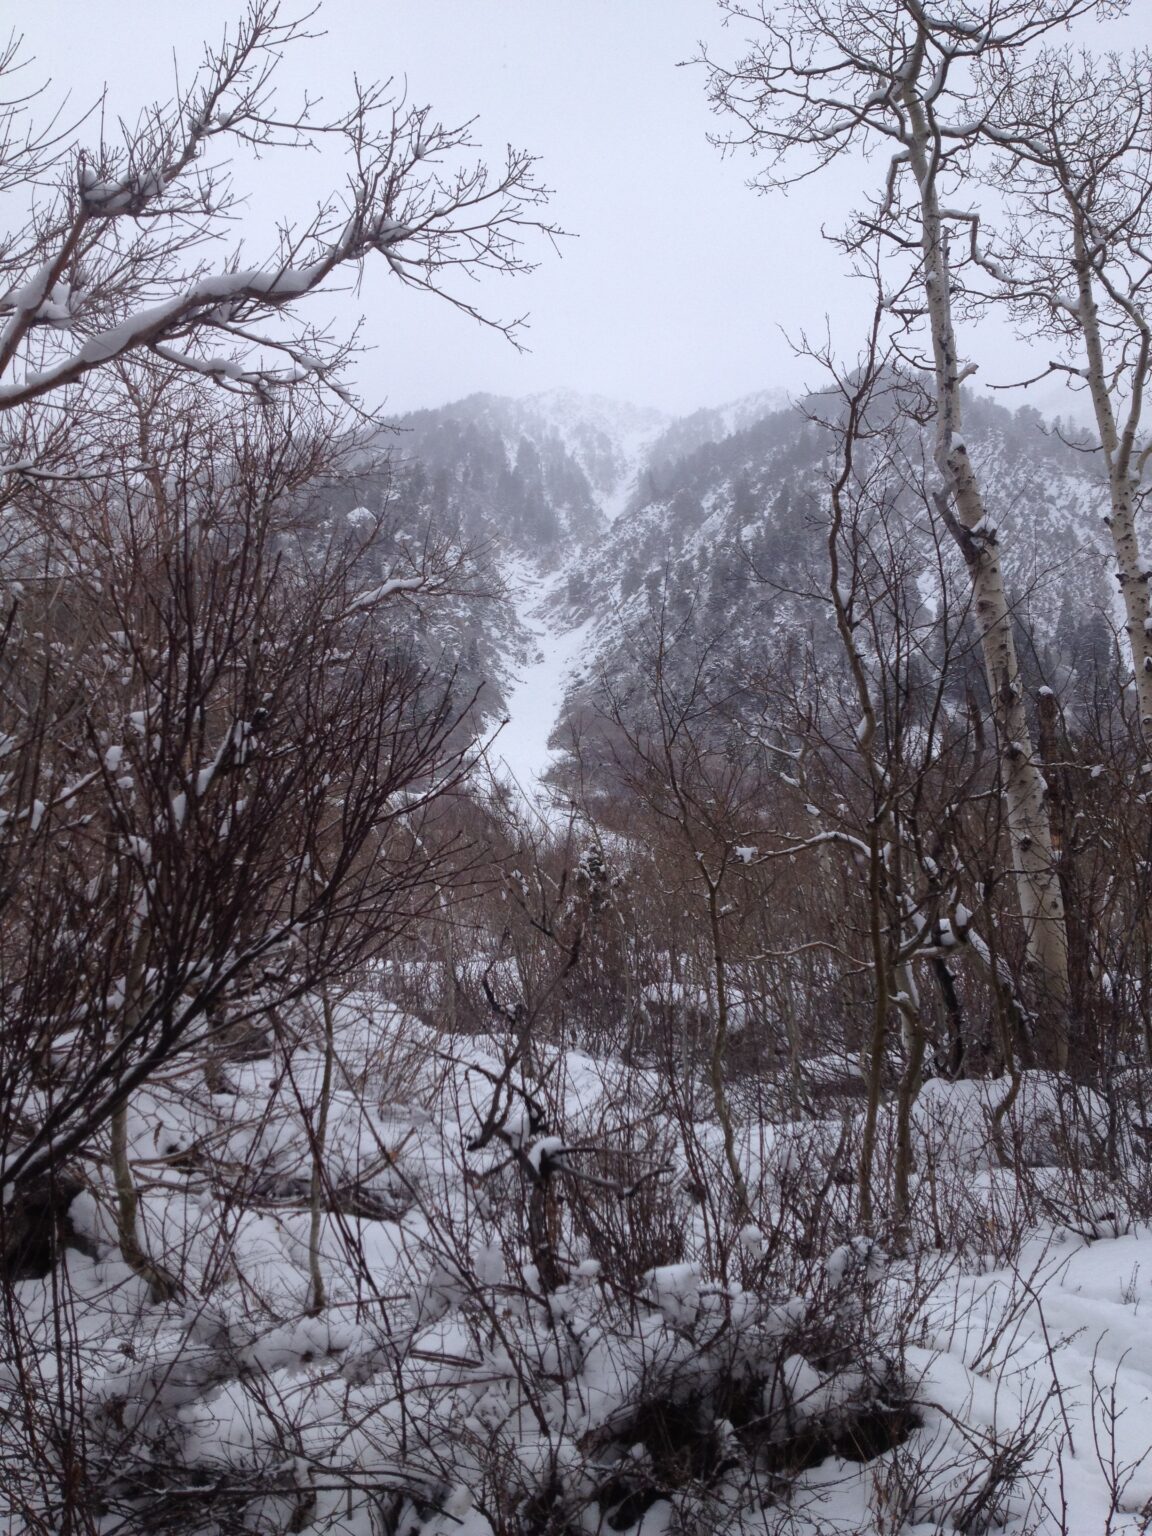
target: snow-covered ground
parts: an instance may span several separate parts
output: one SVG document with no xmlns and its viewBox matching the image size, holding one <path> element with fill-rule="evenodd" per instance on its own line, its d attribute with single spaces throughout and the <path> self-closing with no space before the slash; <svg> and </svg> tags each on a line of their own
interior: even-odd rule
<svg viewBox="0 0 1152 1536">
<path fill-rule="evenodd" d="M 70 1219 L 85 1241 L 49 1276 L 16 1284 L 9 1327 L 20 1341 L 21 1377 L 0 1358 L 6 1434 L 0 1436 L 0 1533 L 26 1536 L 23 1512 L 48 1497 L 21 1458 L 21 1390 L 85 1432 L 89 1457 L 107 1457 L 113 1516 L 91 1530 L 170 1528 L 116 1524 L 120 1515 L 203 1497 L 205 1514 L 179 1530 L 299 1531 L 338 1536 L 478 1536 L 548 1527 L 520 1523 L 536 1499 L 564 1530 L 655 1536 L 678 1530 L 757 1536 L 923 1536 L 1001 1531 L 1008 1536 L 1144 1536 L 1152 1509 L 1152 1229 L 1130 1220 L 1121 1235 L 1094 1239 L 1052 1220 L 1014 1242 L 1013 1264 L 996 1268 L 940 1252 L 894 1260 L 860 1236 L 805 1260 L 802 1274 L 772 1236 L 782 1225 L 789 1131 L 812 1137 L 818 1126 L 760 1126 L 761 1164 L 747 1163 L 758 1226 L 744 1225 L 717 1273 L 704 1202 L 683 1192 L 686 1168 L 721 1167 L 716 1126 L 696 1125 L 689 1150 L 671 1122 L 640 1150 L 638 1127 L 655 1123 L 656 1076 L 578 1052 L 543 1051 L 534 1118 L 495 1037 L 445 1038 L 369 998 L 348 998 L 337 1012 L 322 1205 L 336 1205 L 310 1221 L 312 1154 L 308 1136 L 326 1076 L 316 1033 L 261 1061 L 229 1065 L 229 1093 L 210 1093 L 196 1073 L 141 1091 L 133 1101 L 128 1140 L 142 1186 L 139 1238 L 175 1286 L 161 1298 L 119 1258 L 110 1193 L 94 1185 L 74 1200 Z M 566 1202 L 581 1189 L 556 1170 L 619 1138 L 629 1178 L 665 1157 L 664 1198 L 677 1203 L 684 1256 L 628 1278 L 629 1238 L 597 1257 Z M 548 1288 L 534 1263 L 523 1200 L 550 1164 L 553 1245 L 564 1278 Z M 907 1414 L 898 1444 L 853 1457 L 854 1416 L 872 1401 Z M 933 1176 L 997 1222 L 992 1186 L 1010 1173 L 939 1163 Z M 246 1515 L 242 1527 L 211 1524 L 230 1498 Z M 601 1210 L 629 1212 L 634 1195 L 621 1187 Z M 691 1471 L 692 1434 L 717 1449 Z M 665 1433 L 686 1435 L 682 1451 L 666 1456 Z M 57 1408 L 57 1366 L 73 1395 Z"/>
</svg>

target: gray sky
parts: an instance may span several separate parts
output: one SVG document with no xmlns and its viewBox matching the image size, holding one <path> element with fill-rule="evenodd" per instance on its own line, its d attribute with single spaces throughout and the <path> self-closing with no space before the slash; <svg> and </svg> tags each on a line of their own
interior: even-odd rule
<svg viewBox="0 0 1152 1536">
<path fill-rule="evenodd" d="M 682 412 L 776 384 L 798 390 L 813 370 L 796 362 L 780 330 L 824 334 L 826 318 L 843 351 L 852 353 L 861 326 L 859 289 L 843 275 L 841 257 L 820 240 L 821 221 L 837 227 L 864 184 L 880 174 L 877 166 L 838 165 L 785 198 L 747 191 L 748 162 L 722 158 L 705 140 L 710 127 L 701 69 L 677 68 L 703 37 L 724 53 L 732 52 L 713 0 L 328 0 L 317 20 L 327 35 L 297 47 L 281 75 L 287 101 L 304 85 L 333 104 L 344 102 L 353 73 L 369 81 L 392 76 L 448 123 L 477 116 L 476 140 L 499 154 L 507 141 L 539 154 L 542 179 L 556 190 L 549 215 L 574 234 L 558 256 L 542 244 L 539 271 L 515 282 L 495 281 L 471 296 L 505 318 L 529 311 L 528 356 L 426 296 L 406 294 L 380 270 L 368 276 L 359 296 L 320 301 L 344 327 L 362 310 L 369 353 L 358 366 L 358 385 L 367 400 L 397 410 L 438 403 L 481 389 L 520 395 L 562 385 Z M 189 75 L 205 37 L 214 39 L 242 10 L 239 0 L 42 0 L 19 19 L 39 73 L 84 105 L 107 80 L 112 110 L 133 118 L 144 101 L 171 94 L 173 53 Z M 330 170 L 296 157 L 269 163 L 260 173 L 248 227 L 254 253 L 268 245 L 257 233 L 281 213 L 305 219 Z M 1136 18 L 1088 33 L 1120 46 L 1152 43 L 1152 0 L 1135 0 Z M 981 379 L 1005 378 L 1013 367 L 1005 337 L 988 338 Z M 248 186 L 249 167 L 238 167 L 238 182 Z"/>
</svg>

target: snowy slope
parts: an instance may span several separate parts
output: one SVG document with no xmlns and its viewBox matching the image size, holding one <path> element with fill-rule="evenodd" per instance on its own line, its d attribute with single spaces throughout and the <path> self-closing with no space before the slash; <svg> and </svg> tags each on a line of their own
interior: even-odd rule
<svg viewBox="0 0 1152 1536">
<path fill-rule="evenodd" d="M 526 798 L 534 801 L 540 796 L 542 781 L 560 754 L 548 746 L 574 675 L 585 660 L 594 625 L 591 619 L 567 628 L 553 601 L 563 584 L 564 573 L 541 574 L 521 559 L 506 566 L 506 577 L 519 619 L 530 635 L 531 653 L 504 687 L 505 715 L 485 750 L 486 761 L 497 780 L 508 782 Z"/>
<path fill-rule="evenodd" d="M 487 568 L 477 601 L 458 600 L 435 636 L 439 654 L 457 662 L 460 690 L 481 689 L 480 708 L 488 730 L 506 717 L 493 766 L 528 787 L 558 759 L 547 746 L 576 674 L 626 681 L 665 610 L 672 617 L 689 667 L 694 648 L 705 647 L 728 676 L 753 677 L 776 665 L 796 634 L 811 631 L 823 664 L 836 667 L 835 646 L 804 593 L 820 591 L 827 559 L 823 532 L 829 438 L 769 389 L 674 421 L 654 411 L 562 389 L 516 401 L 484 394 L 403 418 L 394 481 L 381 493 L 402 527 L 433 526 L 439 536 L 480 552 Z M 985 400 L 973 400 L 966 411 L 973 456 L 992 491 L 989 510 L 1000 528 L 1010 595 L 1036 646 L 1038 677 L 1066 699 L 1091 688 L 1090 670 L 1107 646 L 1105 631 L 1115 616 L 1115 590 L 1101 552 L 1100 491 L 1091 461 L 1043 433 L 1034 413 L 1013 413 Z M 911 491 L 896 553 L 930 612 L 951 547 L 945 537 L 940 557 L 921 507 Z"/>
<path fill-rule="evenodd" d="M 570 390 L 559 389 L 526 398 L 521 405 L 557 432 L 574 458 L 585 468 L 599 497 L 602 512 L 609 523 L 614 522 L 636 490 L 638 477 L 655 442 L 672 421 L 662 412 L 598 396 L 585 396 Z"/>
</svg>

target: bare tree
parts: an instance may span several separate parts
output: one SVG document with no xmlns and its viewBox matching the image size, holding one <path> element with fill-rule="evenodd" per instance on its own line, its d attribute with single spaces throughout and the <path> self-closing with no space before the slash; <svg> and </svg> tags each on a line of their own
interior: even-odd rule
<svg viewBox="0 0 1152 1536">
<path fill-rule="evenodd" d="M 851 257 L 879 233 L 894 256 L 884 300 L 905 360 L 928 371 L 933 382 L 937 514 L 954 536 L 968 566 L 997 736 L 1016 887 L 1034 981 L 1046 1014 L 1049 1059 L 1059 1067 L 1067 1061 L 1068 961 L 1063 901 L 1055 866 L 1043 773 L 1032 744 L 995 527 L 961 430 L 962 386 L 975 366 L 962 360 L 956 331 L 954 295 L 968 258 L 956 252 L 956 234 L 969 235 L 976 217 L 970 208 L 954 206 L 957 190 L 963 198 L 981 118 L 978 70 L 1013 57 L 1077 16 L 1114 10 L 1105 0 L 967 0 L 942 14 L 917 0 L 875 0 L 850 7 L 836 1 L 749 5 L 723 0 L 729 17 L 754 29 L 748 53 L 728 67 L 706 57 L 712 106 L 743 124 L 723 142 L 747 145 L 769 162 L 755 182 L 761 189 L 785 187 L 849 152 L 884 146 L 891 152 L 884 187 L 841 239 Z"/>
<path fill-rule="evenodd" d="M 275 101 L 275 72 L 285 50 L 308 40 L 310 16 L 286 17 L 272 0 L 257 0 L 175 97 L 85 144 L 81 126 L 36 128 L 41 93 L 21 94 L 17 44 L 0 55 L 0 186 L 29 199 L 26 221 L 0 242 L 0 501 L 5 509 L 3 573 L 8 585 L 0 679 L 6 710 L 0 862 L 5 915 L 0 1118 L 9 1191 L 16 1197 L 55 1178 L 76 1152 L 107 1132 L 124 1257 L 163 1290 L 167 1279 L 138 1247 L 124 1115 L 130 1094 L 160 1067 L 189 1052 L 212 1065 L 222 1043 L 389 941 L 428 905 L 442 840 L 420 825 L 464 772 L 460 708 L 452 676 L 425 673 L 406 624 L 381 624 L 380 611 L 443 593 L 460 572 L 460 550 L 431 550 L 383 570 L 368 528 L 327 538 L 299 512 L 306 489 L 345 470 L 354 445 L 343 368 L 353 351 L 299 318 L 298 303 L 377 254 L 404 285 L 426 290 L 511 336 L 516 326 L 483 316 L 452 279 L 527 268 L 521 244 L 544 197 L 530 155 L 510 149 L 500 172 L 470 158 L 471 136 L 378 87 L 360 88 L 343 114 L 321 120 L 311 102 L 285 114 Z M 302 225 L 282 224 L 263 260 L 206 257 L 238 205 L 225 158 L 303 151 L 329 142 L 344 149 L 347 183 Z M 19 1210 L 7 1205 L 5 1251 L 20 1243 Z"/>
<path fill-rule="evenodd" d="M 131 1092 L 177 1060 L 207 1060 L 237 1033 L 267 1031 L 281 1007 L 386 946 L 437 899 L 433 873 L 447 857 L 430 818 L 467 766 L 452 678 L 431 676 L 383 610 L 451 584 L 445 564 L 366 574 L 364 529 L 333 539 L 298 518 L 297 494 L 337 461 L 329 424 L 259 404 L 219 417 L 177 380 L 145 398 L 154 475 L 140 477 L 129 449 L 119 481 L 28 482 L 18 512 L 42 531 L 21 548 L 23 591 L 8 607 L 0 689 L 8 721 L 0 826 L 0 894 L 6 923 L 0 953 L 0 1127 L 8 1188 L 13 1197 L 59 1177 L 73 1155 L 109 1132 L 125 1258 L 163 1289 L 165 1280 L 138 1247 L 122 1114 Z"/>
<path fill-rule="evenodd" d="M 994 281 L 994 298 L 1008 301 L 1018 323 L 1061 348 L 1047 371 L 1065 376 L 1088 395 L 1111 494 L 1109 526 L 1133 666 L 1140 728 L 1146 751 L 1152 740 L 1152 608 L 1149 601 L 1149 569 L 1141 551 L 1136 519 L 1152 449 L 1145 419 L 1145 399 L 1152 359 L 1152 325 L 1145 314 L 1152 285 L 1152 57 L 1146 51 L 1127 58 L 1045 49 L 1033 60 L 993 59 L 983 82 L 988 103 L 981 131 L 995 152 L 984 174 L 1005 197 L 1008 225 L 999 239 L 989 234 L 986 252 L 973 237 L 973 251 Z"/>
<path fill-rule="evenodd" d="M 358 87 L 350 107 L 333 118 L 319 118 L 311 101 L 282 115 L 275 96 L 275 72 L 285 50 L 308 40 L 310 16 L 286 17 L 275 0 L 254 0 L 234 30 L 206 54 L 191 84 L 88 145 L 73 131 L 37 130 L 32 116 L 39 97 L 19 94 L 19 49 L 11 44 L 0 60 L 0 79 L 13 92 L 0 105 L 0 185 L 33 193 L 25 223 L 5 236 L 0 255 L 0 410 L 9 411 L 62 390 L 73 391 L 95 372 L 128 357 L 145 358 L 210 380 L 228 391 L 268 393 L 303 383 L 344 391 L 341 373 L 351 348 L 297 317 L 299 302 L 378 255 L 402 284 L 441 295 L 465 313 L 512 335 L 516 324 L 489 319 L 452 282 L 459 275 L 527 270 L 522 237 L 544 227 L 532 212 L 545 198 L 529 154 L 511 149 L 497 172 L 470 158 L 470 126 L 444 127 L 428 107 L 412 105 L 385 86 Z M 225 169 L 228 155 L 305 150 L 332 141 L 344 149 L 346 184 L 303 223 L 284 222 L 262 259 L 252 263 L 237 247 L 221 262 L 201 253 L 224 236 L 240 197 Z M 50 473 L 43 437 L 25 444 L 23 428 L 10 426 L 5 472 Z"/>
</svg>

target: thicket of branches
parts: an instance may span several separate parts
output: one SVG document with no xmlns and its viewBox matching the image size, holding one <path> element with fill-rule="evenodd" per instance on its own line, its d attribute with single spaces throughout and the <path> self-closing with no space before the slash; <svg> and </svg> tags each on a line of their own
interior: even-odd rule
<svg viewBox="0 0 1152 1536">
<path fill-rule="evenodd" d="M 3 106 L 1 186 L 31 196 L 27 222 L 0 249 L 0 569 L 6 589 L 0 636 L 0 1523 L 11 1532 L 341 1530 L 395 1536 L 473 1522 L 492 1532 L 634 1527 L 658 1502 L 685 1528 L 799 1521 L 803 1471 L 830 1458 L 884 1464 L 867 1497 L 876 1528 L 991 1529 L 1057 1430 L 1037 1407 L 1004 1438 L 974 1435 L 949 1467 L 931 1463 L 910 1355 L 943 1251 L 974 1265 L 1012 1261 L 1039 1220 L 1098 1238 L 1148 1216 L 1149 903 L 1147 586 L 1136 518 L 1146 474 L 1148 58 L 1103 64 L 1029 50 L 1093 0 L 966 0 L 940 15 L 913 0 L 723 7 L 751 29 L 745 57 L 710 69 L 711 92 L 782 182 L 864 139 L 893 147 L 888 177 L 842 245 L 876 291 L 871 335 L 848 367 L 824 349 L 812 421 L 827 449 L 808 506 L 821 521 L 820 644 L 795 636 L 752 675 L 725 677 L 686 613 L 658 600 L 629 685 L 613 684 L 572 764 L 567 814 L 545 817 L 486 787 L 453 671 L 421 649 L 422 606 L 451 599 L 468 580 L 468 551 L 330 512 L 324 489 L 365 468 L 365 439 L 342 372 L 349 348 L 309 329 L 304 301 L 341 270 L 374 260 L 477 317 L 453 277 L 522 269 L 542 196 L 528 156 L 513 152 L 494 174 L 464 158 L 468 135 L 370 89 L 331 122 L 276 111 L 274 65 L 307 28 L 258 3 L 179 99 L 101 143 L 34 125 L 35 99 Z M 960 432 L 963 318 L 997 302 L 1056 341 L 1093 403 L 1128 638 L 1073 709 L 1030 683 L 998 547 L 995 500 Z M 297 150 L 324 137 L 346 148 L 347 189 L 255 266 L 203 257 L 232 198 L 218 157 L 235 149 Z M 985 183 L 1007 198 L 1002 230 L 986 230 L 974 204 Z M 1085 122 L 1105 75 L 1114 111 L 1099 136 Z M 1007 1361 L 1002 1330 L 979 1357 Z"/>
</svg>

